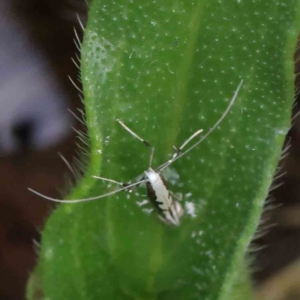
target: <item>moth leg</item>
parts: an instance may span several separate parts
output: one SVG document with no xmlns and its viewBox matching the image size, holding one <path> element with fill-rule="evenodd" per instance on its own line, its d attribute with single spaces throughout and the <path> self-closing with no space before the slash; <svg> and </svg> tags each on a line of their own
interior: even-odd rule
<svg viewBox="0 0 300 300">
<path fill-rule="evenodd" d="M 172 158 L 161 165 L 157 168 L 156 167 L 156 171 L 160 172 L 173 162 L 173 161 L 177 159 L 177 157 L 181 155 L 182 153 L 183 148 L 192 140 L 204 131 L 201 129 L 192 134 L 180 147 L 173 146 L 173 153 Z"/>
<path fill-rule="evenodd" d="M 173 154 L 171 161 L 173 160 L 182 153 L 183 148 L 191 141 L 201 133 L 204 131 L 201 129 L 198 130 L 194 133 L 179 147 L 173 146 L 174 153 Z"/>
<path fill-rule="evenodd" d="M 173 198 L 178 201 L 182 201 L 183 197 L 183 194 L 181 193 L 174 193 L 173 191 L 169 191 L 169 192 L 172 197 Z"/>
<path fill-rule="evenodd" d="M 133 131 L 126 125 L 121 121 L 119 120 L 116 121 L 127 131 L 134 137 L 143 143 L 145 146 L 150 148 L 150 155 L 149 164 L 149 168 L 151 168 L 153 159 L 154 151 L 155 148 L 148 142 L 147 141 L 143 139 Z"/>
</svg>

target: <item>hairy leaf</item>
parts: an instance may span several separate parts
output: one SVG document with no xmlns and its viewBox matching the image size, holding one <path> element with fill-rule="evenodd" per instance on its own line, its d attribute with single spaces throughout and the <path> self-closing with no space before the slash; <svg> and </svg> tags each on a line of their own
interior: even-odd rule
<svg viewBox="0 0 300 300">
<path fill-rule="evenodd" d="M 241 291 L 246 291 L 243 300 L 252 298 L 246 287 L 238 285 L 239 271 L 244 279 L 243 269 L 245 252 L 257 225 L 280 154 L 283 141 L 290 124 L 290 113 L 294 97 L 293 53 L 299 28 L 299 0 L 256 1 L 230 0 L 162 1 L 122 0 L 118 1 L 94 0 L 91 8 L 82 51 L 82 79 L 91 147 L 90 162 L 85 177 L 71 195 L 72 199 L 100 195 L 112 190 L 115 185 L 90 177 L 96 175 L 124 182 L 133 181 L 148 168 L 150 150 L 123 129 L 115 120 L 120 119 L 140 136 L 155 146 L 154 168 L 170 159 L 173 145 L 179 146 L 193 133 L 201 127 L 206 133 L 221 116 L 242 79 L 244 83 L 230 112 L 218 128 L 200 145 L 170 166 L 166 173 L 170 190 L 183 195 L 182 206 L 195 205 L 195 217 L 186 212 L 179 227 L 172 227 L 160 221 L 155 213 L 148 215 L 136 204 L 146 198 L 146 191 L 142 186 L 131 194 L 121 192 L 113 196 L 82 204 L 63 204 L 56 210 L 47 223 L 43 238 L 40 263 L 46 299 L 139 299 L 188 300 L 197 299 L 216 300 L 238 299 Z"/>
</svg>

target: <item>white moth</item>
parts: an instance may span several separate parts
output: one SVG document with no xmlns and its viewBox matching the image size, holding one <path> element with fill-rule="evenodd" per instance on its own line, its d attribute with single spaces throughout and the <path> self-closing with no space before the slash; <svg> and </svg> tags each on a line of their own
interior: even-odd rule
<svg viewBox="0 0 300 300">
<path fill-rule="evenodd" d="M 187 150 L 183 152 L 184 147 L 191 141 L 201 133 L 204 131 L 202 129 L 198 130 L 192 135 L 178 148 L 174 146 L 174 152 L 171 159 L 154 169 L 152 167 L 152 163 L 154 151 L 154 147 L 150 145 L 147 141 L 143 139 L 134 132 L 121 121 L 117 120 L 121 126 L 133 136 L 145 144 L 146 146 L 151 148 L 149 167 L 144 173 L 143 177 L 139 180 L 133 183 L 123 183 L 111 179 L 95 176 L 93 177 L 95 178 L 114 183 L 122 187 L 120 188 L 108 193 L 94 197 L 72 200 L 62 200 L 49 197 L 29 188 L 30 191 L 48 200 L 61 203 L 74 203 L 91 201 L 110 196 L 122 191 L 126 190 L 131 192 L 141 184 L 146 182 L 147 193 L 148 199 L 152 204 L 154 208 L 157 212 L 159 217 L 163 222 L 177 226 L 180 225 L 180 219 L 184 212 L 182 207 L 178 200 L 181 200 L 169 190 L 166 181 L 162 175 L 161 172 L 166 168 L 200 144 L 203 141 L 214 131 L 226 116 L 230 110 L 236 99 L 243 82 L 241 81 L 234 94 L 228 106 L 220 118 L 209 131 Z"/>
</svg>

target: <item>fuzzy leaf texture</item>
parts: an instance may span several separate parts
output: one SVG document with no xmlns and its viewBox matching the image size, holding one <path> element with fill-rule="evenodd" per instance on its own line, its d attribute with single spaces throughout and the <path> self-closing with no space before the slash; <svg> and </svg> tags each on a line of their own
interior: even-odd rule
<svg viewBox="0 0 300 300">
<path fill-rule="evenodd" d="M 291 107 L 294 100 L 294 77 L 293 58 L 299 26 L 299 0 L 262 1 L 254 0 L 198 0 L 192 1 L 94 0 L 91 6 L 82 49 L 82 80 L 91 148 L 90 161 L 85 176 L 71 194 L 70 199 L 102 195 L 115 187 L 90 176 L 97 175 L 125 182 L 134 180 L 148 168 L 150 150 L 121 127 L 115 120 L 120 118 L 134 131 L 155 146 L 154 167 L 169 160 L 173 145 L 180 146 L 192 133 L 201 128 L 207 133 L 223 113 L 242 79 L 244 83 L 232 109 L 220 126 L 199 146 L 172 165 L 165 174 L 172 192 L 183 194 L 182 205 L 194 203 L 196 216 L 185 214 L 179 227 L 175 228 L 161 222 L 154 213 L 147 215 L 136 203 L 146 198 L 145 188 L 141 187 L 131 194 L 123 192 L 110 197 L 83 204 L 61 204 L 48 220 L 43 235 L 39 265 L 46 299 L 64 300 L 133 299 L 189 300 L 198 299 L 206 300 L 251 299 L 248 284 L 239 284 L 239 276 L 244 277 L 244 259 L 248 245 L 255 230 L 280 156 L 284 138 L 290 126 Z"/>
</svg>

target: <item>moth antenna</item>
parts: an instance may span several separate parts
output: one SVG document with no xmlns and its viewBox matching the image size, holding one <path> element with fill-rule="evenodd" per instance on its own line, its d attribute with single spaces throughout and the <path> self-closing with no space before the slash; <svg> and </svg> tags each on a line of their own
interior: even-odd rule
<svg viewBox="0 0 300 300">
<path fill-rule="evenodd" d="M 70 204 L 83 202 L 87 202 L 96 200 L 113 195 L 119 192 L 123 191 L 140 184 L 147 181 L 145 179 L 138 182 L 128 185 L 127 186 L 113 191 L 102 195 L 93 197 L 80 199 L 68 200 L 57 199 L 55 198 L 49 197 L 30 188 L 28 188 L 29 191 L 45 199 L 53 202 L 62 203 L 70 203 Z"/>
<path fill-rule="evenodd" d="M 186 154 L 197 146 L 207 138 L 219 125 L 224 119 L 230 110 L 236 99 L 238 95 L 240 89 L 243 83 L 243 80 L 241 80 L 228 106 L 220 118 L 208 132 L 197 142 L 189 148 L 184 152 L 176 156 L 170 160 L 166 163 L 165 163 L 156 169 L 160 171 L 167 167 L 178 159 L 185 155 Z"/>
<path fill-rule="evenodd" d="M 76 174 L 74 170 L 70 164 L 64 156 L 60 153 L 58 153 L 58 154 L 66 165 L 73 175 L 76 180 L 77 178 Z"/>
<path fill-rule="evenodd" d="M 124 183 L 116 181 L 115 180 L 102 177 L 98 176 L 92 176 L 93 178 L 98 179 L 109 182 L 122 186 L 124 186 Z"/>
<path fill-rule="evenodd" d="M 77 86 L 71 77 L 71 76 L 68 75 L 68 77 L 71 82 L 76 89 L 82 94 L 83 93 L 81 89 Z"/>
</svg>

